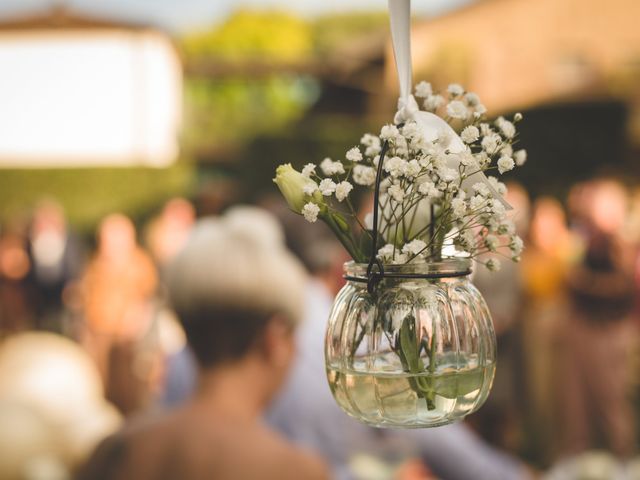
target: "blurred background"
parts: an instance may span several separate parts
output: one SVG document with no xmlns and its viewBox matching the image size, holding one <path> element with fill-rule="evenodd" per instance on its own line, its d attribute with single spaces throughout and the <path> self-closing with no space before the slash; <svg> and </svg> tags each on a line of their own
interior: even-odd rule
<svg viewBox="0 0 640 480">
<path fill-rule="evenodd" d="M 128 415 L 171 402 L 188 390 L 194 370 L 169 360 L 184 348 L 184 338 L 165 300 L 162 269 L 182 246 L 196 217 L 220 213 L 233 204 L 253 202 L 281 213 L 283 208 L 271 179 L 276 165 L 289 162 L 296 167 L 330 156 L 340 156 L 367 131 L 377 132 L 394 114 L 397 89 L 385 1 L 203 0 L 80 0 L 63 2 L 0 0 L 0 453 L 0 471 L 28 471 L 24 478 L 63 478 Z M 439 90 L 454 81 L 479 94 L 492 116 L 523 112 L 518 148 L 527 148 L 529 162 L 508 177 L 519 230 L 527 241 L 521 264 L 507 267 L 492 279 L 478 273 L 476 280 L 492 308 L 500 345 L 498 375 L 490 401 L 468 422 L 486 441 L 556 478 L 614 478 L 618 468 L 640 472 L 637 444 L 640 393 L 637 290 L 640 285 L 640 3 L 636 0 L 414 0 L 412 30 L 414 79 L 429 81 Z M 565 476 L 567 457 L 599 476 Z M 344 258 L 331 249 L 326 264 L 339 267 Z M 183 385 L 168 382 L 174 368 L 181 368 Z M 52 436 L 61 440 L 53 451 L 49 446 Z"/>
</svg>

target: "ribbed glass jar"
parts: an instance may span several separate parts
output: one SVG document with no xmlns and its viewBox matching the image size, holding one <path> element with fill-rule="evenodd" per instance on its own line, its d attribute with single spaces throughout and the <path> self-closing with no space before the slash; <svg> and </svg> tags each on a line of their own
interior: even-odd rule
<svg viewBox="0 0 640 480">
<path fill-rule="evenodd" d="M 374 294 L 367 293 L 366 265 L 349 262 L 344 267 L 347 283 L 336 297 L 329 320 L 325 343 L 325 359 L 329 384 L 336 401 L 347 414 L 365 423 L 380 427 L 420 428 L 444 425 L 460 419 L 477 410 L 486 400 L 494 378 L 496 355 L 496 340 L 491 318 L 485 300 L 469 280 L 470 264 L 469 259 L 453 259 L 435 263 L 385 266 L 385 273 L 397 276 L 392 278 L 386 277 L 377 285 Z"/>
</svg>

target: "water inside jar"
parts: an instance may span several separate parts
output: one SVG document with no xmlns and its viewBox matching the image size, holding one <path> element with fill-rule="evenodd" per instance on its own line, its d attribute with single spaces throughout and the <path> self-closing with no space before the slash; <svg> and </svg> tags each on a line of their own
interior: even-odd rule
<svg viewBox="0 0 640 480">
<path fill-rule="evenodd" d="M 491 387 L 495 371 L 495 363 L 489 363 L 479 366 L 477 360 L 474 356 L 467 359 L 461 358 L 453 362 L 440 362 L 434 372 L 425 371 L 418 374 L 404 372 L 368 371 L 364 369 L 346 369 L 333 365 L 327 365 L 327 374 L 331 390 L 337 402 L 345 412 L 361 421 L 377 426 L 391 427 L 396 426 L 405 428 L 443 425 L 460 419 L 478 408 L 484 401 Z"/>
</svg>

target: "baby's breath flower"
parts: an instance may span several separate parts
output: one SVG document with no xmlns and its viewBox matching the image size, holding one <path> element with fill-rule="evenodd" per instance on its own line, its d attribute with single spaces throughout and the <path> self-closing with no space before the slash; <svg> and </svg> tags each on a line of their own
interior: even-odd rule
<svg viewBox="0 0 640 480">
<path fill-rule="evenodd" d="M 320 163 L 320 167 L 324 175 L 331 176 L 338 174 L 344 174 L 345 172 L 344 168 L 341 162 L 337 161 L 333 161 L 329 158 L 326 158 Z"/>
<path fill-rule="evenodd" d="M 459 233 L 454 239 L 454 245 L 461 248 L 463 250 L 469 252 L 473 252 L 476 248 L 476 242 L 475 237 L 470 230 L 465 230 Z"/>
<path fill-rule="evenodd" d="M 394 150 L 395 155 L 397 155 L 405 157 L 408 155 L 408 145 L 406 139 L 402 136 L 398 136 L 395 141 Z"/>
<path fill-rule="evenodd" d="M 333 173 L 333 162 L 329 157 L 325 157 L 319 165 L 324 175 L 332 175 Z"/>
<path fill-rule="evenodd" d="M 445 167 L 438 170 L 438 174 L 439 174 L 441 180 L 445 182 L 451 182 L 455 181 L 459 179 L 459 175 L 457 170 L 450 168 Z"/>
<path fill-rule="evenodd" d="M 500 151 L 500 155 L 503 156 L 507 156 L 511 157 L 513 154 L 513 149 L 511 144 L 504 144 Z"/>
<path fill-rule="evenodd" d="M 461 101 L 455 100 L 449 103 L 446 108 L 447 114 L 452 118 L 465 120 L 468 116 L 468 110 L 466 106 Z"/>
<path fill-rule="evenodd" d="M 399 136 L 399 132 L 397 127 L 394 125 L 386 125 L 384 126 L 383 126 L 380 133 L 380 137 L 382 140 L 386 140 L 393 141 Z"/>
<path fill-rule="evenodd" d="M 522 239 L 517 235 L 513 235 L 510 242 L 509 247 L 511 251 L 514 256 L 519 256 L 522 252 L 524 245 L 524 243 Z"/>
<path fill-rule="evenodd" d="M 497 164 L 500 174 L 502 174 L 513 169 L 515 165 L 514 161 L 511 157 L 503 156 L 498 160 Z"/>
<path fill-rule="evenodd" d="M 394 249 L 395 251 L 394 245 L 390 244 L 386 244 L 378 250 L 377 255 L 381 260 L 385 261 L 389 261 L 393 259 Z"/>
<path fill-rule="evenodd" d="M 406 168 L 405 166 L 407 162 L 403 159 L 397 156 L 394 156 L 385 161 L 383 169 L 392 177 L 397 178 L 403 174 Z"/>
<path fill-rule="evenodd" d="M 458 218 L 462 218 L 466 213 L 466 204 L 463 198 L 457 197 L 451 201 L 451 205 L 454 216 Z"/>
<path fill-rule="evenodd" d="M 474 117 L 477 118 L 481 118 L 487 111 L 486 107 L 482 104 L 479 104 L 475 106 L 474 111 Z"/>
<path fill-rule="evenodd" d="M 417 160 L 413 159 L 408 162 L 404 165 L 404 175 L 409 178 L 413 178 L 419 175 L 422 169 L 422 168 Z"/>
<path fill-rule="evenodd" d="M 415 96 L 421 98 L 425 98 L 429 97 L 433 93 L 431 84 L 425 81 L 421 81 L 416 85 L 415 90 Z"/>
<path fill-rule="evenodd" d="M 493 131 L 491 127 L 488 123 L 484 123 L 484 122 L 480 124 L 480 131 L 482 135 L 482 136 L 486 136 L 492 133 L 493 133 Z"/>
<path fill-rule="evenodd" d="M 389 186 L 388 193 L 392 198 L 395 202 L 400 203 L 403 201 L 405 194 L 404 190 L 400 185 L 396 184 Z"/>
<path fill-rule="evenodd" d="M 448 156 L 451 163 L 458 163 L 463 166 L 467 167 L 474 164 L 475 162 L 473 158 L 473 154 L 468 150 L 463 151 L 465 152 L 455 153 L 450 153 Z M 462 174 L 463 178 L 465 175 L 465 169 L 463 169 Z"/>
<path fill-rule="evenodd" d="M 358 162 L 362 160 L 363 156 L 361 152 L 358 147 L 354 147 L 347 151 L 346 155 L 346 159 L 353 162 Z"/>
<path fill-rule="evenodd" d="M 501 266 L 501 265 L 500 261 L 496 258 L 491 258 L 485 262 L 485 265 L 488 270 L 492 272 L 496 272 L 500 270 Z"/>
<path fill-rule="evenodd" d="M 353 169 L 353 180 L 356 184 L 365 186 L 369 186 L 374 184 L 376 177 L 376 170 L 372 167 L 361 165 L 355 165 Z"/>
<path fill-rule="evenodd" d="M 488 235 L 484 238 L 484 242 L 486 247 L 489 251 L 494 252 L 496 251 L 499 245 L 499 243 L 498 238 L 494 235 Z"/>
<path fill-rule="evenodd" d="M 365 146 L 370 147 L 368 146 L 379 145 L 380 143 L 380 138 L 376 136 L 369 133 L 365 133 L 361 138 L 360 143 Z"/>
<path fill-rule="evenodd" d="M 318 205 L 312 202 L 308 202 L 310 203 L 305 204 L 303 208 L 301 213 L 308 222 L 313 223 L 317 221 L 318 216 L 320 209 Z"/>
<path fill-rule="evenodd" d="M 483 196 L 484 197 L 489 197 L 491 192 L 490 191 L 486 184 L 481 182 L 476 182 L 478 183 L 473 184 L 472 189 L 478 194 Z"/>
<path fill-rule="evenodd" d="M 303 176 L 308 177 L 315 173 L 316 165 L 312 163 L 308 163 L 303 167 L 302 172 L 301 172 Z"/>
<path fill-rule="evenodd" d="M 381 150 L 381 145 L 378 143 L 377 145 L 373 145 L 366 147 L 365 152 L 366 157 L 371 157 L 379 154 Z"/>
<path fill-rule="evenodd" d="M 460 135 L 462 139 L 465 143 L 470 144 L 478 140 L 480 133 L 479 129 L 473 125 L 469 125 L 463 129 Z"/>
<path fill-rule="evenodd" d="M 311 196 L 318 190 L 318 186 L 315 182 L 311 181 L 312 182 L 306 183 L 303 187 L 303 192 L 307 195 Z"/>
<path fill-rule="evenodd" d="M 400 253 L 396 250 L 396 255 L 391 263 L 396 264 L 406 264 L 409 260 L 408 255 L 406 254 Z"/>
<path fill-rule="evenodd" d="M 523 119 L 523 115 L 519 112 L 517 112 L 514 116 L 514 122 L 518 122 L 522 120 Z"/>
<path fill-rule="evenodd" d="M 478 213 L 482 211 L 484 211 L 486 204 L 486 200 L 483 196 L 479 195 L 474 195 L 470 200 L 469 204 L 469 208 L 473 211 Z"/>
<path fill-rule="evenodd" d="M 481 143 L 484 150 L 487 154 L 491 155 L 496 153 L 500 148 L 501 144 L 501 140 L 500 136 L 495 133 L 491 133 L 484 137 Z"/>
<path fill-rule="evenodd" d="M 448 93 L 455 97 L 459 96 L 463 94 L 464 94 L 464 88 L 460 85 L 456 83 L 453 83 L 449 85 L 447 89 Z"/>
<path fill-rule="evenodd" d="M 527 158 L 527 154 L 526 150 L 522 149 L 515 152 L 513 157 L 517 166 L 521 166 L 526 162 Z"/>
<path fill-rule="evenodd" d="M 496 121 L 496 124 L 505 137 L 510 139 L 514 137 L 516 132 L 514 124 L 503 117 L 499 117 Z"/>
<path fill-rule="evenodd" d="M 415 239 L 410 242 L 406 243 L 402 248 L 402 253 L 412 256 L 416 256 L 424 252 L 426 244 L 423 240 Z"/>
<path fill-rule="evenodd" d="M 505 184 L 499 181 L 496 177 L 492 176 L 488 176 L 488 181 L 492 188 L 493 187 L 500 195 L 504 196 L 507 192 L 507 188 Z"/>
<path fill-rule="evenodd" d="M 336 199 L 340 202 L 347 198 L 348 194 L 350 193 L 353 188 L 353 185 L 347 181 L 343 181 L 336 185 L 335 189 L 335 193 Z"/>
<path fill-rule="evenodd" d="M 513 235 L 515 231 L 515 226 L 514 222 L 510 219 L 503 219 L 499 226 L 498 225 L 497 233 L 501 235 Z"/>
<path fill-rule="evenodd" d="M 483 151 L 473 155 L 476 161 L 480 167 L 485 167 L 489 162 L 490 164 L 490 158 L 487 154 L 487 153 Z"/>
<path fill-rule="evenodd" d="M 496 219 L 501 220 L 505 217 L 506 213 L 506 210 L 504 204 L 499 201 L 493 200 L 489 200 L 489 204 L 491 211 L 495 217 Z"/>
<path fill-rule="evenodd" d="M 320 183 L 318 187 L 323 196 L 330 196 L 335 192 L 336 188 L 336 184 L 330 179 L 323 179 Z"/>
<path fill-rule="evenodd" d="M 436 95 L 431 95 L 427 97 L 424 101 L 423 105 L 426 110 L 432 112 L 436 110 L 441 107 L 444 102 L 444 98 L 438 94 L 434 94 Z"/>
<path fill-rule="evenodd" d="M 442 192 L 438 189 L 434 183 L 430 181 L 425 181 L 427 182 L 421 183 L 418 187 L 418 192 L 423 195 L 429 198 L 438 198 L 442 196 Z"/>
<path fill-rule="evenodd" d="M 486 221 L 485 221 L 484 225 L 490 233 L 496 233 L 498 229 L 500 224 L 499 221 L 492 217 L 488 217 L 490 218 Z"/>
<path fill-rule="evenodd" d="M 422 137 L 422 132 L 415 121 L 408 121 L 402 128 L 401 132 L 404 137 L 409 139 L 413 139 L 417 137 Z"/>
<path fill-rule="evenodd" d="M 480 104 L 480 100 L 478 95 L 477 94 L 472 92 L 469 92 L 464 95 L 464 97 L 468 105 L 473 107 L 478 105 Z"/>
</svg>

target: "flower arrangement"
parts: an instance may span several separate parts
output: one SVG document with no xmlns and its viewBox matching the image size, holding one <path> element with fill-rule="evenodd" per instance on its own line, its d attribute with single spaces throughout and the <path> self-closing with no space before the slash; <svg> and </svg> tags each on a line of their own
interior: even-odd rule
<svg viewBox="0 0 640 480">
<path fill-rule="evenodd" d="M 415 97 L 421 100 L 422 108 L 411 98 L 417 112 L 440 118 L 441 127 L 427 130 L 411 116 L 403 124 L 383 126 L 379 135 L 365 134 L 358 145 L 348 150 L 343 160 L 324 159 L 319 164 L 309 163 L 299 173 L 289 164 L 279 166 L 274 180 L 293 211 L 304 216 L 308 222 L 325 221 L 356 262 L 367 262 L 373 253 L 385 264 L 400 264 L 440 261 L 445 258 L 462 256 L 474 258 L 493 271 L 500 269 L 499 254 L 518 262 L 524 244 L 515 232 L 514 224 L 507 216 L 508 205 L 503 198 L 508 188 L 494 175 L 504 173 L 524 164 L 527 157 L 526 150 L 513 150 L 517 139 L 516 125 L 523 117 L 518 113 L 510 120 L 500 117 L 491 123 L 486 120 L 486 109 L 476 94 L 465 91 L 459 84 L 450 84 L 445 93 L 435 93 L 428 82 L 420 82 L 415 89 Z M 378 213 L 377 238 L 373 241 L 373 214 L 360 219 L 351 198 L 356 189 L 374 190 L 382 149 L 386 149 L 381 171 Z M 376 252 L 372 252 L 372 245 L 376 245 Z"/>
</svg>

